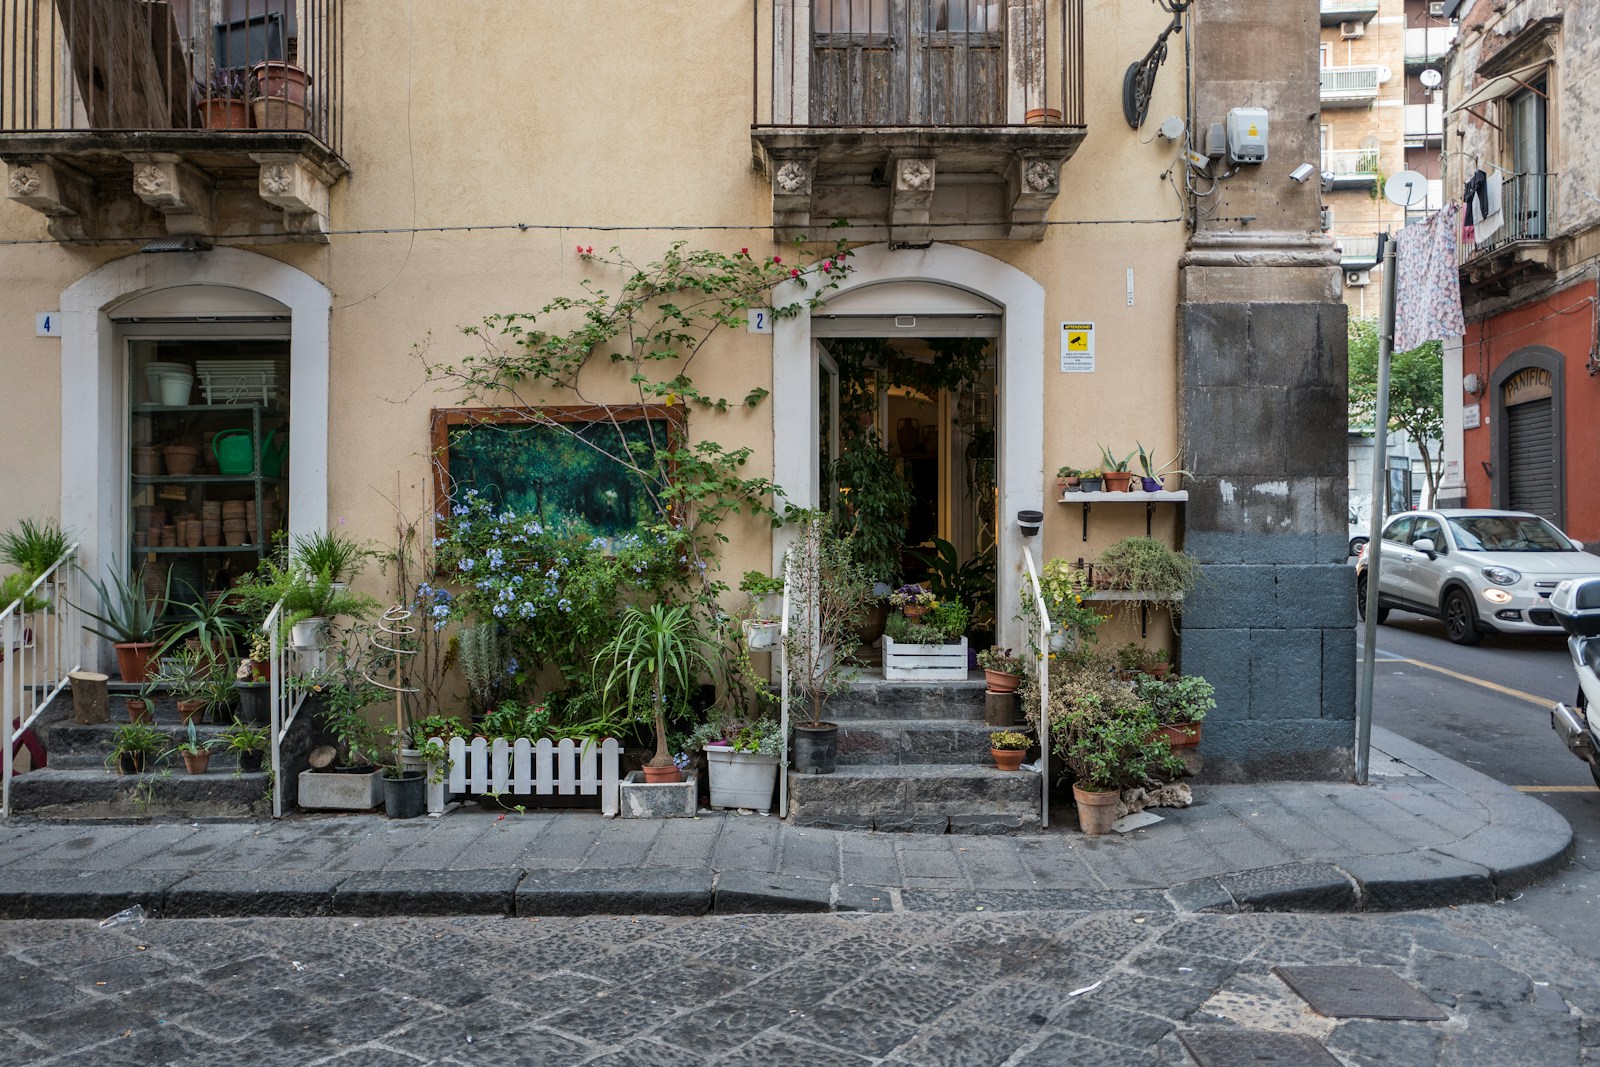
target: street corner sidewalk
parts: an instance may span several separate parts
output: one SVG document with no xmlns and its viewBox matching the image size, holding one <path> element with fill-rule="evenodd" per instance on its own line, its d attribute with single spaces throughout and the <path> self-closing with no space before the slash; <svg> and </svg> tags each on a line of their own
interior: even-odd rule
<svg viewBox="0 0 1600 1067">
<path fill-rule="evenodd" d="M 1546 804 L 1387 731 L 1375 730 L 1369 783 L 1295 782 L 1197 786 L 1191 808 L 1155 810 L 1161 821 L 1096 839 L 1078 834 L 1070 807 L 1055 808 L 1049 831 L 995 836 L 893 834 L 793 826 L 775 817 L 704 812 L 694 819 L 606 819 L 593 812 L 540 812 L 500 815 L 465 807 L 440 817 L 393 822 L 378 815 L 302 815 L 279 821 L 82 823 L 19 819 L 0 827 L 0 918 L 104 918 L 138 903 L 152 917 L 717 914 L 760 912 L 1141 911 L 1382 911 L 1493 901 L 1560 868 L 1573 853 L 1572 829 Z"/>
</svg>

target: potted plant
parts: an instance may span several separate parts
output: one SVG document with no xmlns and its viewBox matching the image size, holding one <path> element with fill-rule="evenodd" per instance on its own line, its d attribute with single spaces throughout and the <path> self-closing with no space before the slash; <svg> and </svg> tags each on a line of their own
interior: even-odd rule
<svg viewBox="0 0 1600 1067">
<path fill-rule="evenodd" d="M 1064 651 L 1077 643 L 1091 643 L 1097 639 L 1099 625 L 1106 620 L 1087 602 L 1088 580 L 1084 569 L 1064 558 L 1056 557 L 1045 562 L 1039 571 L 1040 589 L 1051 624 L 1049 641 L 1052 651 Z"/>
<path fill-rule="evenodd" d="M 1098 492 L 1102 490 L 1104 484 L 1103 473 L 1100 468 L 1091 466 L 1080 471 L 1079 487 L 1082 492 Z"/>
<path fill-rule="evenodd" d="M 1175 456 L 1165 464 L 1157 464 L 1154 460 L 1154 455 L 1146 450 L 1141 443 L 1136 442 L 1142 491 L 1153 492 L 1162 490 L 1164 480 L 1170 478 L 1177 479 L 1172 489 L 1181 489 L 1183 478 L 1192 477 L 1192 472 L 1176 467 L 1181 456 Z"/>
<path fill-rule="evenodd" d="M 924 681 L 965 680 L 968 672 L 968 652 L 965 634 L 970 615 L 966 606 L 957 600 L 942 600 L 929 605 L 924 615 L 916 620 L 897 613 L 888 620 L 884 638 L 883 673 L 886 680 Z"/>
<path fill-rule="evenodd" d="M 715 808 L 746 809 L 769 812 L 772 806 L 783 737 L 780 724 L 772 718 L 764 716 L 753 721 L 744 721 L 731 717 L 704 724 L 691 735 L 688 745 L 690 750 L 701 749 L 706 754 L 710 791 L 710 805 Z"/>
<path fill-rule="evenodd" d="M 914 620 L 920 619 L 938 599 L 934 594 L 919 584 L 907 584 L 891 591 L 888 596 L 888 603 L 904 618 Z"/>
<path fill-rule="evenodd" d="M 154 701 L 161 691 L 171 692 L 177 699 L 177 708 L 184 723 L 192 723 L 207 716 L 220 720 L 231 709 L 235 696 L 231 667 L 226 660 L 211 659 L 187 647 L 161 658 L 141 689 L 141 695 L 148 701 Z"/>
<path fill-rule="evenodd" d="M 1208 712 L 1215 708 L 1214 687 L 1203 676 L 1184 675 L 1164 679 L 1151 676 L 1142 676 L 1134 680 L 1134 690 L 1137 697 L 1151 706 L 1160 730 L 1170 747 L 1176 750 L 1198 746 L 1201 740 L 1203 720 Z"/>
<path fill-rule="evenodd" d="M 127 723 L 117 727 L 112 736 L 112 748 L 106 760 L 107 767 L 123 775 L 140 774 L 152 768 L 166 750 L 168 741 L 166 735 L 152 725 L 144 723 Z"/>
<path fill-rule="evenodd" d="M 995 731 L 990 734 L 991 754 L 997 769 L 1006 772 L 1014 772 L 1020 769 L 1021 764 L 1032 741 L 1027 735 L 1016 731 Z"/>
<path fill-rule="evenodd" d="M 1138 592 L 1141 599 L 1153 606 L 1166 606 L 1175 618 L 1181 611 L 1182 599 L 1193 591 L 1199 575 L 1199 564 L 1192 556 L 1176 551 L 1153 537 L 1135 536 L 1114 543 L 1095 561 L 1096 572 L 1110 575 L 1110 587 Z"/>
<path fill-rule="evenodd" d="M 837 755 L 837 724 L 823 720 L 827 699 L 847 688 L 856 673 L 846 663 L 859 644 L 858 629 L 872 583 L 848 541 L 840 537 L 830 517 L 812 512 L 796 512 L 791 515 L 802 523 L 799 537 L 786 553 L 785 565 L 794 617 L 805 622 L 790 629 L 783 644 L 791 694 L 810 706 L 810 719 L 794 722 L 793 768 L 800 773 L 825 774 L 834 772 Z"/>
<path fill-rule="evenodd" d="M 163 629 L 161 621 L 170 588 L 170 570 L 161 596 L 147 599 L 142 580 L 125 578 L 113 558 L 111 568 L 111 585 L 86 574 L 85 578 L 96 593 L 100 607 L 99 613 L 75 604 L 87 617 L 100 623 L 103 628 L 86 627 L 90 632 L 113 642 L 120 676 L 125 682 L 141 683 L 146 680 Z"/>
<path fill-rule="evenodd" d="M 208 768 L 210 757 L 210 749 L 214 743 L 210 740 L 203 742 L 199 740 L 194 722 L 188 724 L 187 738 L 176 747 L 182 758 L 187 773 L 191 775 L 204 774 Z"/>
<path fill-rule="evenodd" d="M 884 591 L 899 582 L 903 569 L 902 555 L 906 539 L 906 520 L 915 502 L 914 492 L 902 471 L 900 462 L 885 449 L 876 430 L 847 418 L 841 428 L 844 433 L 839 457 L 831 472 L 837 493 L 836 533 L 850 543 L 852 552 L 871 583 L 857 634 L 860 647 L 872 647 L 882 636 L 889 607 L 881 599 Z"/>
<path fill-rule="evenodd" d="M 1076 468 L 1069 465 L 1064 465 L 1057 470 L 1058 489 L 1063 492 L 1073 492 L 1079 489 L 1081 481 L 1081 472 Z"/>
<path fill-rule="evenodd" d="M 1111 492 L 1126 492 L 1133 476 L 1129 466 L 1135 455 L 1134 451 L 1121 458 L 1115 457 L 1103 443 L 1100 447 L 1102 463 L 1102 474 L 1105 490 Z"/>
<path fill-rule="evenodd" d="M 64 556 L 72 546 L 69 536 L 58 524 L 49 520 L 37 523 L 30 519 L 22 519 L 16 529 L 0 534 L 0 564 L 13 566 L 20 572 L 30 576 L 29 585 Z"/>
<path fill-rule="evenodd" d="M 367 562 L 378 558 L 379 553 L 369 545 L 361 543 L 335 532 L 319 532 L 293 541 L 291 549 L 291 562 L 311 575 L 326 575 L 337 593 L 347 591 L 349 582 L 361 573 Z"/>
<path fill-rule="evenodd" d="M 220 67 L 213 69 L 205 82 L 197 84 L 202 127 L 206 129 L 247 129 L 250 125 L 250 113 L 246 102 L 247 84 L 245 73 L 239 69 Z"/>
<path fill-rule="evenodd" d="M 994 646 L 977 654 L 978 665 L 985 671 L 988 693 L 1008 693 L 1015 692 L 1020 683 L 1024 668 L 1022 658 L 1012 654 L 1011 649 Z"/>
<path fill-rule="evenodd" d="M 682 781 L 682 775 L 670 752 L 666 734 L 666 720 L 669 701 L 680 707 L 702 670 L 712 670 L 701 631 L 689 605 L 670 606 L 657 603 L 646 610 L 631 604 L 624 609 L 620 627 L 600 652 L 596 665 L 609 664 L 610 671 L 600 689 L 608 698 L 620 701 L 629 711 L 647 716 L 655 724 L 656 752 L 643 768 L 646 782 L 654 784 Z"/>
<path fill-rule="evenodd" d="M 280 60 L 268 60 L 257 64 L 251 69 L 250 80 L 253 87 L 252 104 L 255 127 L 262 129 L 307 129 L 307 90 L 311 78 L 303 68 Z"/>
<path fill-rule="evenodd" d="M 393 737 L 393 748 L 391 761 L 385 765 L 382 774 L 385 814 L 390 819 L 410 819 L 422 815 L 426 808 L 426 775 L 423 770 L 409 768 L 404 765 L 401 753 L 404 746 L 404 734 Z"/>
<path fill-rule="evenodd" d="M 220 735 L 218 742 L 223 749 L 235 755 L 238 773 L 260 773 L 271 742 L 269 727 L 252 725 L 235 718 L 231 726 Z"/>
<path fill-rule="evenodd" d="M 129 723 L 154 723 L 154 716 L 150 702 L 142 697 L 129 697 L 126 702 Z"/>
<path fill-rule="evenodd" d="M 240 660 L 234 679 L 240 710 L 240 719 L 246 723 L 263 724 L 269 721 L 271 712 L 270 641 L 269 636 L 258 631 L 252 634 L 249 655 Z"/>
<path fill-rule="evenodd" d="M 770 577 L 759 571 L 746 571 L 738 587 L 750 597 L 750 616 L 742 621 L 741 627 L 747 648 L 753 651 L 770 650 L 776 646 L 781 629 L 781 614 L 783 579 Z"/>
<path fill-rule="evenodd" d="M 181 642 L 186 642 L 205 658 L 230 658 L 234 650 L 234 643 L 245 627 L 226 597 L 207 598 L 195 594 L 190 586 L 191 601 L 171 603 L 182 619 L 168 634 L 157 653 L 158 658 Z"/>
</svg>

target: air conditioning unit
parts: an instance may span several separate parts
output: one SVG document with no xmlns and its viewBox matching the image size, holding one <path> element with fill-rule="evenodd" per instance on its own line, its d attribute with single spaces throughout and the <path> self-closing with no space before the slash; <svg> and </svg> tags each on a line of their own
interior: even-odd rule
<svg viewBox="0 0 1600 1067">
<path fill-rule="evenodd" d="M 1345 282 L 1347 286 L 1354 287 L 1366 287 L 1370 282 L 1370 270 L 1352 270 L 1345 273 Z"/>
<path fill-rule="evenodd" d="M 1428 4 L 1428 13 L 1430 17 L 1439 18 L 1443 18 L 1444 14 L 1445 4 L 1444 0 L 1431 0 Z"/>
<path fill-rule="evenodd" d="M 1340 32 L 1342 40 L 1356 39 L 1364 37 L 1365 31 L 1365 24 L 1358 20 L 1353 21 L 1344 21 L 1340 23 Z"/>
</svg>

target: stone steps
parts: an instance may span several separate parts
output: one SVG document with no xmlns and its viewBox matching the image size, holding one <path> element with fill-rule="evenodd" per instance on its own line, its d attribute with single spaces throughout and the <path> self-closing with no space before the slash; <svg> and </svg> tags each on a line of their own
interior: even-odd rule
<svg viewBox="0 0 1600 1067">
<path fill-rule="evenodd" d="M 46 768 L 15 777 L 11 783 L 13 811 L 64 819 L 97 819 L 156 816 L 175 818 L 241 818 L 271 814 L 267 773 L 238 774 L 213 768 L 203 775 L 187 775 L 180 760 L 164 771 L 135 776 L 120 776 L 101 767 L 95 770 Z"/>
<path fill-rule="evenodd" d="M 120 723 L 81 725 L 69 721 L 52 724 L 44 735 L 48 756 L 48 766 L 52 769 L 102 768 L 113 746 L 113 735 Z M 180 723 L 158 721 L 154 726 L 169 739 L 169 750 L 188 739 L 188 727 Z M 219 746 L 211 749 L 210 768 L 230 771 L 236 767 L 237 760 L 234 754 Z M 219 740 L 228 728 L 212 724 L 196 724 L 196 738 L 202 743 Z M 170 761 L 174 767 L 181 767 L 181 760 L 175 754 Z"/>
<path fill-rule="evenodd" d="M 794 824 L 837 829 L 866 829 L 895 832 L 938 833 L 1002 833 L 1039 828 L 1040 778 L 1026 770 L 1007 774 L 989 766 L 940 764 L 845 765 L 828 775 L 788 774 L 789 815 Z"/>
<path fill-rule="evenodd" d="M 838 765 L 953 764 L 957 765 L 986 764 L 991 760 L 989 738 L 994 729 L 981 721 L 908 719 L 860 719 L 840 723 L 838 733 Z"/>
<path fill-rule="evenodd" d="M 968 680 L 956 682 L 890 682 L 883 679 L 880 672 L 865 672 L 844 692 L 830 699 L 823 709 L 826 721 L 842 723 L 859 720 L 910 719 L 965 720 L 983 720 L 985 683 L 981 672 L 975 672 Z M 808 709 L 791 707 L 791 718 L 804 718 Z"/>
</svg>

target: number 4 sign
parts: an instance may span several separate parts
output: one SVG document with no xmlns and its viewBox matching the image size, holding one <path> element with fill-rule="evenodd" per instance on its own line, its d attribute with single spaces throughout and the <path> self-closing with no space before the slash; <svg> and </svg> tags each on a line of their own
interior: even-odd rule
<svg viewBox="0 0 1600 1067">
<path fill-rule="evenodd" d="M 60 312 L 38 312 L 36 316 L 36 337 L 60 337 Z"/>
</svg>

